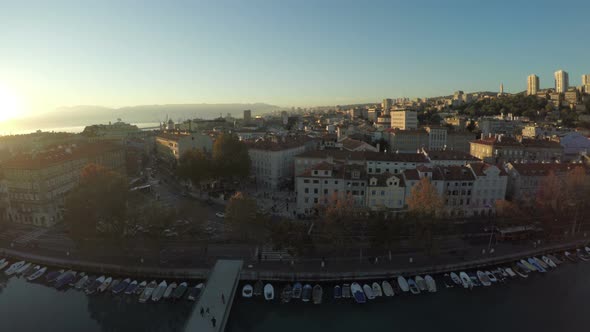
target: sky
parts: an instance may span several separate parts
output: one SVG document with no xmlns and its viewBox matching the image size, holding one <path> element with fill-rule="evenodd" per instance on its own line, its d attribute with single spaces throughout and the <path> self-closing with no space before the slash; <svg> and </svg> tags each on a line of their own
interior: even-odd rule
<svg viewBox="0 0 590 332">
<path fill-rule="evenodd" d="M 488 1 L 483 4 L 473 1 L 349 1 L 345 0 L 153 1 L 102 0 L 98 1 L 0 1 L 0 108 L 4 107 L 4 118 L 49 111 L 59 106 L 94 105 L 117 107 L 141 104 L 263 102 L 281 106 L 309 106 L 375 102 L 387 97 L 425 97 L 451 94 L 456 90 L 472 91 L 497 90 L 502 82 L 507 93 L 526 90 L 526 75 L 537 73 L 544 88 L 553 86 L 553 71 L 564 69 L 570 73 L 570 84 L 579 85 L 583 74 L 590 73 L 590 46 L 588 42 L 590 1 L 575 0 L 563 5 L 555 1 Z"/>
</svg>

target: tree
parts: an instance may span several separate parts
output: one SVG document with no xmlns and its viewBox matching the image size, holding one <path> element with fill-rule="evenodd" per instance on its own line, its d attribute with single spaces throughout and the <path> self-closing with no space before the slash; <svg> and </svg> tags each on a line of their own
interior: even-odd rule
<svg viewBox="0 0 590 332">
<path fill-rule="evenodd" d="M 410 194 L 407 200 L 408 208 L 409 212 L 419 217 L 434 217 L 442 212 L 444 205 L 442 197 L 439 194 L 436 188 L 427 177 L 423 177 L 416 185 L 412 187 Z"/>
<path fill-rule="evenodd" d="M 213 146 L 213 158 L 215 174 L 220 177 L 234 177 L 243 178 L 248 176 L 250 171 L 251 163 L 247 147 L 244 143 L 240 141 L 236 135 L 224 133 L 218 137 Z"/>
<path fill-rule="evenodd" d="M 495 205 L 496 213 L 499 218 L 499 223 L 503 225 L 521 224 L 528 221 L 528 215 L 525 211 L 521 209 L 519 205 L 514 202 L 506 200 L 496 200 Z"/>
<path fill-rule="evenodd" d="M 256 200 L 240 192 L 236 192 L 230 199 L 226 207 L 225 216 L 226 225 L 230 227 L 232 233 L 239 236 L 243 240 L 247 241 L 254 240 L 258 241 L 264 238 L 264 224 L 265 218 L 258 211 Z"/>
<path fill-rule="evenodd" d="M 470 120 L 467 126 L 466 125 L 466 129 L 470 132 L 473 132 L 476 128 L 476 126 L 474 120 Z"/>
<path fill-rule="evenodd" d="M 179 160 L 179 165 L 177 169 L 177 174 L 184 179 L 190 180 L 193 185 L 198 185 L 203 180 L 211 178 L 213 170 L 211 159 L 202 151 L 198 149 L 191 149 L 184 153 Z"/>
<path fill-rule="evenodd" d="M 435 242 L 434 229 L 436 225 L 435 218 L 442 213 L 444 205 L 442 197 L 439 195 L 437 190 L 427 177 L 423 177 L 411 190 L 410 194 L 407 201 L 409 214 L 415 218 L 415 239 L 422 244 L 428 255 L 433 253 L 435 246 Z"/>
<path fill-rule="evenodd" d="M 117 236 L 123 236 L 127 218 L 127 186 L 124 178 L 117 173 L 95 164 L 89 164 L 81 172 L 79 185 L 67 195 L 65 203 L 65 222 L 69 226 L 71 234 L 79 238 L 96 234 L 99 228 L 105 233 Z"/>
</svg>

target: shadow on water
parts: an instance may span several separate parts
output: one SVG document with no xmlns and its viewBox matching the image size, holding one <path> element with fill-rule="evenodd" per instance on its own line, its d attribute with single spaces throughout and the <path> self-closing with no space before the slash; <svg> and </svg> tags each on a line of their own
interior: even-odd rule
<svg viewBox="0 0 590 332">
<path fill-rule="evenodd" d="M 324 301 L 323 305 L 304 304 L 300 302 L 281 304 L 277 301 L 271 303 L 258 299 L 236 299 L 227 326 L 226 332 L 307 331 L 305 332 L 328 331 L 432 331 L 438 329 L 461 331 L 476 327 L 478 331 L 520 330 L 527 331 L 585 331 L 590 325 L 590 316 L 587 309 L 587 302 L 590 297 L 590 262 L 586 263 L 567 264 L 545 275 L 534 274 L 527 279 L 512 280 L 507 283 L 484 288 L 477 288 L 471 291 L 456 288 L 450 289 L 440 289 L 443 283 L 437 277 L 439 292 L 435 294 L 424 294 L 417 296 L 405 295 L 379 299 L 364 305 L 358 305 L 348 301 L 339 301 L 329 300 L 327 295 L 332 296 L 332 287 L 328 285 L 324 287 Z"/>
</svg>

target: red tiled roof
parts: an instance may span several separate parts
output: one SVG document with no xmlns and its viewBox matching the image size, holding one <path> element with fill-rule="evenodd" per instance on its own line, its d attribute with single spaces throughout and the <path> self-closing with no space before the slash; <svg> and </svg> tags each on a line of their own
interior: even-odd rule
<svg viewBox="0 0 590 332">
<path fill-rule="evenodd" d="M 549 175 L 552 170 L 555 173 L 564 173 L 577 167 L 583 167 L 587 173 L 589 172 L 588 168 L 582 164 L 558 163 L 511 163 L 512 167 L 522 176 L 544 176 Z"/>
<path fill-rule="evenodd" d="M 507 146 L 505 147 L 516 146 L 520 147 L 523 145 L 515 139 L 510 137 L 504 137 L 500 138 L 494 137 L 487 137 L 481 139 L 472 141 L 472 143 L 487 145 L 498 146 Z"/>
</svg>

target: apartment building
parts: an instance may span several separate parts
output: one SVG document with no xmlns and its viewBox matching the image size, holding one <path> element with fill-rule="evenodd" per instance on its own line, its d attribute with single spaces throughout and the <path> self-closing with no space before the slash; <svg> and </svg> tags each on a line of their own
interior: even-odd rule
<svg viewBox="0 0 590 332">
<path fill-rule="evenodd" d="M 176 163 L 184 153 L 192 149 L 197 149 L 211 154 L 213 147 L 213 139 L 207 135 L 196 133 L 185 133 L 169 132 L 159 134 L 155 137 L 156 143 L 156 150 L 160 159 L 170 163 Z"/>
</svg>

